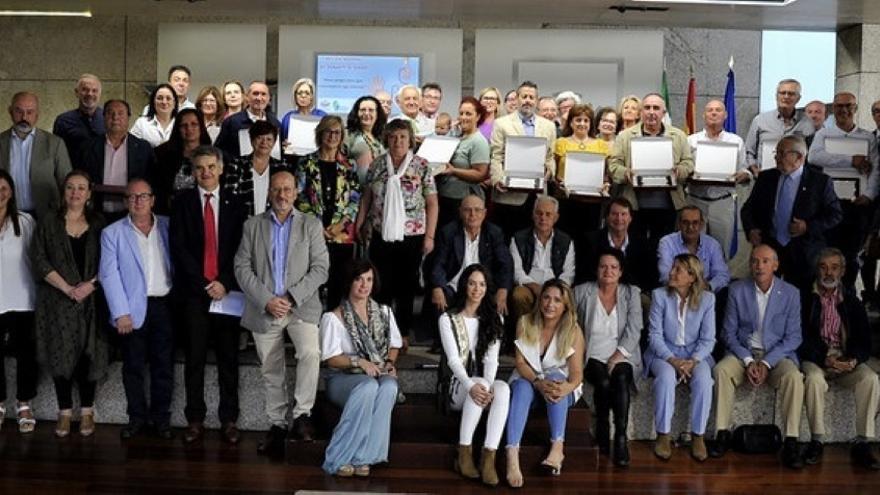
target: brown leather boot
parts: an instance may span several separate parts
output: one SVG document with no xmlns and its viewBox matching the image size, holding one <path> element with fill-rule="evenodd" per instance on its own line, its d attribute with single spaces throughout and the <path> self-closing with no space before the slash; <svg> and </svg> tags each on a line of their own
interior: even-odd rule
<svg viewBox="0 0 880 495">
<path fill-rule="evenodd" d="M 499 483 L 499 479 L 497 473 L 495 465 L 496 459 L 496 450 L 484 448 L 482 449 L 481 464 L 481 477 L 483 483 L 494 487 Z"/>
<path fill-rule="evenodd" d="M 657 457 L 663 460 L 667 460 L 671 458 L 672 452 L 671 438 L 669 434 L 658 434 L 656 441 L 655 439 L 654 453 Z"/>
<path fill-rule="evenodd" d="M 691 451 L 691 455 L 696 461 L 702 462 L 706 460 L 708 456 L 707 448 L 704 440 L 704 436 L 702 435 L 693 434 L 692 437 Z"/>
<path fill-rule="evenodd" d="M 473 461 L 472 450 L 471 446 L 458 445 L 458 456 L 455 462 L 454 467 L 456 472 L 467 478 L 474 479 L 479 478 L 480 474 L 477 469 Z"/>
</svg>

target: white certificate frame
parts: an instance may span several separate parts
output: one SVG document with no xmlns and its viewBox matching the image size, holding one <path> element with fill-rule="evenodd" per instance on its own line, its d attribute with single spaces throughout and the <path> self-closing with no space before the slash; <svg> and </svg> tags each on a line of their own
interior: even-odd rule
<svg viewBox="0 0 880 495">
<path fill-rule="evenodd" d="M 284 153 L 302 156 L 315 152 L 318 148 L 315 137 L 315 130 L 322 118 L 317 116 L 307 115 L 292 115 L 288 124 L 288 130 L 286 138 L 288 143 Z"/>
<path fill-rule="evenodd" d="M 870 140 L 856 137 L 827 137 L 825 140 L 825 151 L 830 154 L 850 156 L 868 156 L 870 145 Z"/>
<path fill-rule="evenodd" d="M 867 190 L 867 177 L 854 168 L 836 168 L 826 167 L 822 170 L 831 178 L 834 190 L 840 200 L 845 201 L 850 201 L 857 198 Z"/>
<path fill-rule="evenodd" d="M 564 186 L 570 195 L 581 196 L 608 196 L 604 191 L 606 154 L 578 151 L 571 151 L 566 153 L 565 160 L 565 173 Z"/>
<path fill-rule="evenodd" d="M 633 138 L 630 143 L 630 161 L 634 178 L 634 187 L 641 188 L 652 188 L 669 189 L 677 186 L 677 181 L 674 172 L 674 155 L 672 138 L 665 136 L 645 136 Z"/>
<path fill-rule="evenodd" d="M 776 159 L 776 148 L 780 139 L 776 138 L 777 139 L 762 139 L 760 146 L 761 157 L 760 166 L 760 170 L 763 171 L 777 168 Z"/>
<path fill-rule="evenodd" d="M 530 136 L 507 136 L 505 142 L 504 168 L 505 178 L 504 183 L 506 187 L 514 189 L 537 190 L 544 189 L 545 163 L 548 144 L 546 138 Z"/>
<path fill-rule="evenodd" d="M 420 146 L 416 154 L 427 161 L 431 170 L 434 175 L 444 170 L 446 164 L 450 162 L 461 140 L 456 137 L 431 135 L 426 137 Z"/>
<path fill-rule="evenodd" d="M 734 176 L 737 170 L 739 155 L 739 144 L 719 141 L 703 141 L 698 142 L 694 152 L 695 168 L 691 181 L 733 186 L 735 182 Z"/>
</svg>

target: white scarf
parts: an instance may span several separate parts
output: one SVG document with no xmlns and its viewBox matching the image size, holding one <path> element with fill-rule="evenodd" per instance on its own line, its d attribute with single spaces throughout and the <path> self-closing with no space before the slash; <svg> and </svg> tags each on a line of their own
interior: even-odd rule
<svg viewBox="0 0 880 495">
<path fill-rule="evenodd" d="M 413 151 L 408 151 L 406 156 L 396 172 L 394 170 L 390 153 L 386 155 L 386 164 L 388 175 L 385 193 L 382 232 L 382 237 L 384 241 L 389 242 L 400 241 L 404 240 L 406 218 L 403 194 L 400 180 L 407 168 L 413 157 Z"/>
</svg>

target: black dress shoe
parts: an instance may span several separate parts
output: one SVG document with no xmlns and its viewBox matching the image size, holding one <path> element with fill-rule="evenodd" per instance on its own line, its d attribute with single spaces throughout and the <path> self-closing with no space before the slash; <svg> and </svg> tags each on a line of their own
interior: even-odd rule
<svg viewBox="0 0 880 495">
<path fill-rule="evenodd" d="M 715 458 L 721 458 L 730 448 L 732 437 L 730 430 L 717 430 L 714 441 L 709 445 L 709 456 Z"/>
<path fill-rule="evenodd" d="M 824 448 L 822 443 L 813 439 L 809 443 L 804 453 L 804 463 L 808 465 L 814 465 L 818 464 L 821 460 L 823 454 Z"/>
<path fill-rule="evenodd" d="M 315 438 L 315 431 L 313 423 L 309 416 L 305 415 L 301 415 L 295 419 L 290 432 L 291 438 L 298 441 L 307 442 L 313 442 Z"/>
<path fill-rule="evenodd" d="M 200 422 L 191 422 L 188 426 L 184 434 L 184 439 L 185 443 L 190 444 L 195 443 L 203 439 L 204 433 L 204 425 Z"/>
<path fill-rule="evenodd" d="M 614 442 L 613 461 L 614 465 L 621 467 L 625 467 L 629 465 L 630 461 L 627 438 L 625 434 L 619 434 L 615 432 Z"/>
<path fill-rule="evenodd" d="M 599 419 L 596 423 L 596 441 L 600 454 L 607 455 L 610 453 L 610 425 L 608 421 Z"/>
<path fill-rule="evenodd" d="M 782 454 L 782 462 L 785 467 L 796 469 L 803 469 L 804 464 L 797 441 L 793 438 L 785 438 Z"/>
<path fill-rule="evenodd" d="M 121 439 L 126 440 L 130 439 L 139 435 L 143 433 L 145 428 L 145 424 L 141 422 L 131 422 L 120 431 L 120 435 Z"/>
<path fill-rule="evenodd" d="M 870 470 L 880 470 L 880 461 L 876 458 L 872 452 L 870 444 L 866 442 L 857 442 L 851 449 L 851 457 L 854 464 Z"/>
<path fill-rule="evenodd" d="M 169 424 L 160 424 L 155 426 L 154 432 L 156 437 L 166 440 L 170 440 L 174 438 L 174 432 Z"/>
<path fill-rule="evenodd" d="M 223 441 L 232 445 L 238 444 L 240 440 L 240 433 L 235 423 L 233 422 L 228 422 L 221 427 L 221 437 Z"/>
<path fill-rule="evenodd" d="M 285 441 L 287 433 L 285 429 L 279 426 L 273 425 L 267 433 L 264 441 L 259 444 L 257 450 L 259 454 L 266 455 L 273 459 L 280 459 L 284 457 L 285 447 Z"/>
</svg>

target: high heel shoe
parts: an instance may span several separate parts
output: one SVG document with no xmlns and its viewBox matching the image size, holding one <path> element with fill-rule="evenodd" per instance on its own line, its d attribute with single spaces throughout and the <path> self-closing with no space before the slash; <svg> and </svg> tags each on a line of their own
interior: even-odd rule
<svg viewBox="0 0 880 495">
<path fill-rule="evenodd" d="M 507 481 L 510 487 L 515 488 L 519 488 L 523 486 L 523 477 L 519 465 L 519 447 L 507 447 L 506 452 L 507 465 L 506 476 Z"/>
<path fill-rule="evenodd" d="M 543 460 L 541 466 L 542 470 L 547 474 L 553 476 L 558 476 L 561 474 L 564 458 L 564 457 L 557 462 L 559 463 L 554 463 L 548 459 Z"/>
</svg>

